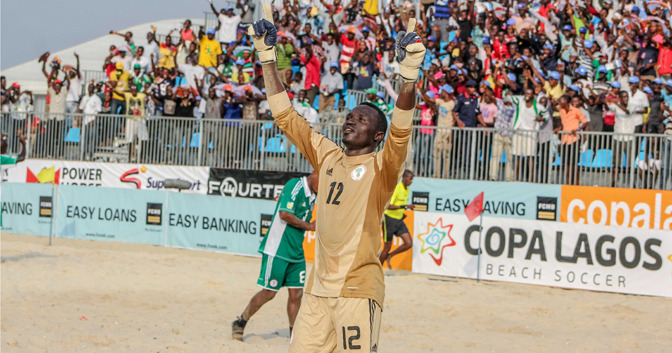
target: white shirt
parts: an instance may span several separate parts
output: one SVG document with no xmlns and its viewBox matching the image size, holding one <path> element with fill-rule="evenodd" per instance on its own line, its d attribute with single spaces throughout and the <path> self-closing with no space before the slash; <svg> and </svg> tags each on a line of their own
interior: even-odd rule
<svg viewBox="0 0 672 353">
<path fill-rule="evenodd" d="M 140 64 L 141 68 L 141 72 L 144 73 L 149 71 L 150 62 L 149 58 L 143 55 L 143 56 L 138 59 L 137 57 L 134 57 L 128 70 L 132 72 L 134 67 L 136 64 Z"/>
<path fill-rule="evenodd" d="M 81 96 L 82 86 L 82 80 L 76 76 L 75 77 L 70 79 L 70 84 L 67 95 L 66 100 L 66 102 L 79 102 L 80 94 Z"/>
<path fill-rule="evenodd" d="M 151 54 L 154 54 L 154 61 L 155 65 L 158 61 L 159 53 L 159 47 L 157 43 L 156 42 L 152 42 L 143 46 L 144 50 L 143 55 L 144 59 L 145 57 L 150 64 Z"/>
<path fill-rule="evenodd" d="M 632 115 L 635 120 L 635 126 L 643 124 L 643 115 L 634 112 L 641 110 L 645 108 L 649 108 L 649 101 L 648 97 L 645 93 L 638 89 L 632 96 L 629 101 L 629 104 L 634 104 L 636 107 L 636 109 L 630 111 Z"/>
<path fill-rule="evenodd" d="M 90 95 L 92 96 L 87 95 L 82 98 L 79 108 L 86 115 L 84 119 L 84 125 L 91 123 L 95 118 L 95 114 L 96 114 L 102 111 L 102 102 L 97 94 Z"/>
<path fill-rule="evenodd" d="M 627 113 L 615 104 L 608 104 L 607 106 L 609 110 L 615 112 L 615 119 L 614 132 L 616 135 L 614 135 L 614 140 L 621 141 L 632 141 L 634 137 L 626 135 L 617 135 L 619 134 L 630 134 L 634 133 L 636 124 L 636 120 L 635 115 L 631 114 L 637 107 L 630 99 L 626 108 L 631 112 Z"/>
<path fill-rule="evenodd" d="M 218 16 L 218 20 L 220 21 L 220 26 L 218 40 L 223 43 L 227 44 L 236 40 L 238 26 L 241 21 L 241 17 L 239 15 L 235 15 L 231 17 L 229 17 L 220 13 Z"/>
<path fill-rule="evenodd" d="M 179 67 L 179 71 L 183 72 L 185 78 L 188 85 L 195 88 L 197 87 L 194 76 L 197 76 L 199 80 L 203 79 L 205 75 L 205 71 L 202 66 L 190 65 L 183 65 Z"/>
</svg>

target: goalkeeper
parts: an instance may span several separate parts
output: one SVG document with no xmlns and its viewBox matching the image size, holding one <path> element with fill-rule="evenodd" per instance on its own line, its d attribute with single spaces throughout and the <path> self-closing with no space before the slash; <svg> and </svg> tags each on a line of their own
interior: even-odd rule
<svg viewBox="0 0 672 353">
<path fill-rule="evenodd" d="M 254 23 L 249 29 L 261 60 L 270 109 L 276 122 L 285 134 L 319 173 L 317 201 L 315 260 L 290 340 L 290 352 L 325 352 L 354 350 L 376 352 L 385 290 L 383 272 L 378 256 L 381 251 L 380 225 L 384 211 L 400 178 L 410 136 L 415 98 L 414 85 L 426 51 L 415 31 L 415 19 L 410 19 L 408 32 L 399 33 L 396 45 L 397 54 L 400 64 L 401 86 L 389 129 L 389 135 L 381 151 L 376 152 L 377 147 L 383 140 L 387 130 L 387 121 L 384 114 L 375 105 L 364 102 L 350 111 L 342 127 L 342 141 L 344 148 L 310 129 L 310 125 L 293 109 L 278 73 L 276 59 L 277 30 L 273 24 L 269 5 L 264 5 L 265 18 Z"/>
</svg>

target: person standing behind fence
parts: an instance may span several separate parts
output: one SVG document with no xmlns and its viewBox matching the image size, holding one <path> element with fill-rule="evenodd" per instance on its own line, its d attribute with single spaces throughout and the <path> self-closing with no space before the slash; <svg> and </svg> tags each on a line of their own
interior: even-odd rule
<svg viewBox="0 0 672 353">
<path fill-rule="evenodd" d="M 435 100 L 438 115 L 437 120 L 437 129 L 433 144 L 434 178 L 448 178 L 451 164 L 450 154 L 452 149 L 453 139 L 452 129 L 455 125 L 455 121 L 452 112 L 456 103 L 452 97 L 453 87 L 447 84 L 439 87 L 439 95 Z"/>
<path fill-rule="evenodd" d="M 322 114 L 334 109 L 336 101 L 335 95 L 343 90 L 344 85 L 342 76 L 338 71 L 339 66 L 337 62 L 331 62 L 329 69 L 322 77 L 321 82 L 319 104 L 319 113 Z"/>
<path fill-rule="evenodd" d="M 223 130 L 222 117 L 224 112 L 223 111 L 222 99 L 216 95 L 218 94 L 213 86 L 208 89 L 208 94 L 205 103 L 206 104 L 203 125 L 203 132 L 201 148 L 206 152 L 202 153 L 202 165 L 208 165 L 213 166 L 220 165 L 221 161 L 214 160 L 214 159 L 208 162 L 208 151 L 210 151 L 210 144 L 212 144 L 212 150 L 215 157 L 220 157 L 224 155 L 222 148 L 222 141 L 223 137 L 221 133 Z"/>
<path fill-rule="evenodd" d="M 631 163 L 631 159 L 633 148 L 633 142 L 634 138 L 632 135 L 635 131 L 638 121 L 635 113 L 639 108 L 637 104 L 630 101 L 629 96 L 627 91 L 620 91 L 618 100 L 608 101 L 607 106 L 609 110 L 615 113 L 614 135 L 613 139 L 614 141 L 612 151 L 612 181 L 611 186 L 615 188 L 618 175 L 624 168 L 628 168 L 628 163 Z"/>
<path fill-rule="evenodd" d="M 579 185 L 579 170 L 578 163 L 579 163 L 581 139 L 576 133 L 584 129 L 588 126 L 587 121 L 583 113 L 576 107 L 570 104 L 570 97 L 564 94 L 559 100 L 558 108 L 562 124 L 562 132 L 560 150 L 560 156 L 562 163 L 565 167 L 566 184 Z"/>
<path fill-rule="evenodd" d="M 75 68 L 71 68 L 64 73 L 69 76 L 70 84 L 68 88 L 68 92 L 66 98 L 65 111 L 67 115 L 67 123 L 68 127 L 76 125 L 73 118 L 70 114 L 76 113 L 79 107 L 79 103 L 82 92 L 82 79 L 80 69 L 80 61 L 78 53 L 74 53 L 76 60 L 76 64 Z"/>
<path fill-rule="evenodd" d="M 476 92 L 476 82 L 472 80 L 466 81 L 466 89 L 465 93 L 461 94 L 457 97 L 455 106 L 453 110 L 453 116 L 457 124 L 460 129 L 469 128 L 475 128 L 478 122 L 485 127 L 486 125 L 482 118 L 479 106 L 478 99 Z M 469 178 L 471 155 L 471 150 L 474 131 L 458 130 L 456 133 L 456 141 L 455 145 L 460 149 L 453 152 L 457 160 L 459 170 L 457 178 Z"/>
<path fill-rule="evenodd" d="M 516 107 L 509 97 L 513 94 L 510 90 L 505 90 L 502 94 L 503 99 L 497 99 L 497 115 L 495 118 L 494 127 L 496 131 L 493 136 L 492 155 L 490 162 L 490 169 L 489 173 L 491 181 L 500 181 L 499 175 L 500 163 L 503 153 L 505 153 L 505 166 L 504 181 L 514 181 L 512 146 L 512 134 L 513 125 L 516 113 Z"/>
<path fill-rule="evenodd" d="M 310 222 L 318 188 L 318 173 L 315 172 L 307 177 L 290 179 L 285 185 L 276 206 L 271 224 L 259 247 L 259 251 L 262 255 L 261 268 L 257 283 L 262 289 L 253 296 L 244 311 L 232 324 L 232 339 L 243 341 L 244 328 L 253 315 L 266 303 L 273 299 L 282 286 L 288 288 L 289 296 L 287 304 L 287 311 L 289 322 L 289 333 L 291 338 L 294 325 L 301 303 L 306 276 L 305 256 L 303 249 L 304 231 L 315 231 L 315 222 Z"/>
<path fill-rule="evenodd" d="M 532 88 L 526 88 L 524 97 L 512 97 L 510 98 L 516 107 L 516 114 L 514 120 L 513 127 L 514 131 L 512 141 L 512 154 L 515 158 L 516 181 L 525 181 L 526 173 L 529 177 L 529 181 L 534 183 L 534 169 L 536 158 L 539 123 L 544 121 L 544 118 L 540 116 L 540 110 Z M 527 161 L 527 169 L 523 165 L 521 171 L 521 162 Z"/>
<path fill-rule="evenodd" d="M 125 139 L 129 145 L 128 162 L 137 162 L 137 143 L 148 140 L 146 124 L 144 119 L 145 111 L 145 94 L 138 92 L 138 87 L 135 85 L 131 85 L 130 92 L 125 93 L 126 108 Z"/>
<path fill-rule="evenodd" d="M 47 130 L 48 142 L 47 148 L 49 148 L 48 157 L 58 158 L 62 157 L 64 150 L 64 142 L 63 140 L 66 126 L 65 117 L 65 105 L 67 94 L 67 86 L 64 90 L 63 84 L 61 80 L 56 80 L 48 83 L 49 86 L 48 93 L 50 97 L 50 113 L 48 116 Z M 66 75 L 66 83 L 69 88 L 69 80 Z"/>
<path fill-rule="evenodd" d="M 98 144 L 98 134 L 99 124 L 95 116 L 103 110 L 103 103 L 95 92 L 95 85 L 92 83 L 87 86 L 87 94 L 82 99 L 79 106 L 79 111 L 84 114 L 82 125 L 84 148 L 84 156 L 85 160 L 93 160 L 94 153 Z"/>
</svg>

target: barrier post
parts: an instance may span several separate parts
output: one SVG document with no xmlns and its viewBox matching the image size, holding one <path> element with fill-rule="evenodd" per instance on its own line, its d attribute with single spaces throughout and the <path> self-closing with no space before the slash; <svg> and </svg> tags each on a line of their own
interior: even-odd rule
<svg viewBox="0 0 672 353">
<path fill-rule="evenodd" d="M 480 268 L 481 260 L 482 248 L 481 244 L 482 234 L 482 223 L 483 213 L 482 210 L 480 214 L 479 229 L 479 241 L 478 239 L 479 244 L 478 248 L 477 265 L 477 283 L 480 282 Z"/>
<path fill-rule="evenodd" d="M 51 224 L 52 227 L 49 236 L 49 244 L 47 245 L 51 246 L 52 244 L 52 237 L 56 237 L 58 213 L 58 208 L 59 188 L 60 184 L 56 184 L 55 188 L 56 192 L 56 193 L 55 197 L 53 193 L 54 187 L 53 183 L 52 185 L 52 206 L 53 208 Z"/>
</svg>

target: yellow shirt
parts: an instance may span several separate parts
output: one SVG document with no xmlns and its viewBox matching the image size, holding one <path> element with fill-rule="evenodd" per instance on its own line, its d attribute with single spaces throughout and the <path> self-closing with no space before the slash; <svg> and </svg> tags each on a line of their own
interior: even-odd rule
<svg viewBox="0 0 672 353">
<path fill-rule="evenodd" d="M 135 97 L 129 92 L 125 93 L 126 107 L 126 115 L 132 115 L 141 116 L 145 114 L 145 93 L 137 93 Z"/>
<path fill-rule="evenodd" d="M 131 78 L 130 73 L 126 71 L 122 71 L 120 75 L 118 75 L 118 71 L 116 70 L 110 74 L 110 81 L 118 81 L 117 86 L 116 84 L 115 90 L 124 93 L 128 91 L 128 82 Z M 113 91 L 113 99 L 120 100 L 125 100 L 125 97 L 116 93 L 117 92 Z"/>
<path fill-rule="evenodd" d="M 281 102 L 273 113 L 273 117 L 280 128 L 319 173 L 319 183 L 316 205 L 316 229 L 315 260 L 312 272 L 306 284 L 306 292 L 315 296 L 331 298 L 344 297 L 374 299 L 382 308 L 385 292 L 384 277 L 378 255 L 382 247 L 380 228 L 383 214 L 401 176 L 411 133 L 412 113 L 395 108 L 390 126 L 388 137 L 381 151 L 357 156 L 347 156 L 341 147 L 326 137 L 312 130 L 309 123 L 292 108 L 286 93 L 282 92 L 268 99 Z"/>
<path fill-rule="evenodd" d="M 159 53 L 160 57 L 158 61 L 158 66 L 161 68 L 171 69 L 175 67 L 174 57 L 175 57 L 177 52 L 174 46 L 169 47 L 162 43 L 159 47 Z"/>
<path fill-rule="evenodd" d="M 232 74 L 231 79 L 232 82 L 238 83 L 239 77 L 239 72 L 237 72 Z M 246 83 L 250 82 L 251 78 L 249 74 L 244 72 L 243 73 L 243 82 Z"/>
<path fill-rule="evenodd" d="M 400 220 L 403 218 L 404 212 L 404 208 L 407 204 L 409 195 L 409 189 L 404 186 L 403 182 L 399 182 L 396 187 L 390 201 L 390 205 L 399 206 L 403 208 L 393 210 L 387 209 L 385 212 L 386 215 L 392 218 Z"/>
<path fill-rule="evenodd" d="M 565 90 L 561 85 L 559 82 L 555 87 L 551 87 L 549 82 L 547 80 L 544 85 L 544 89 L 546 93 L 549 97 L 557 100 L 558 99 L 563 95 L 565 94 Z"/>
<path fill-rule="evenodd" d="M 199 60 L 198 64 L 207 67 L 212 67 L 216 66 L 217 62 L 217 56 L 222 53 L 221 44 L 215 40 L 210 40 L 205 36 L 201 38 L 200 45 L 199 56 Z"/>
</svg>

